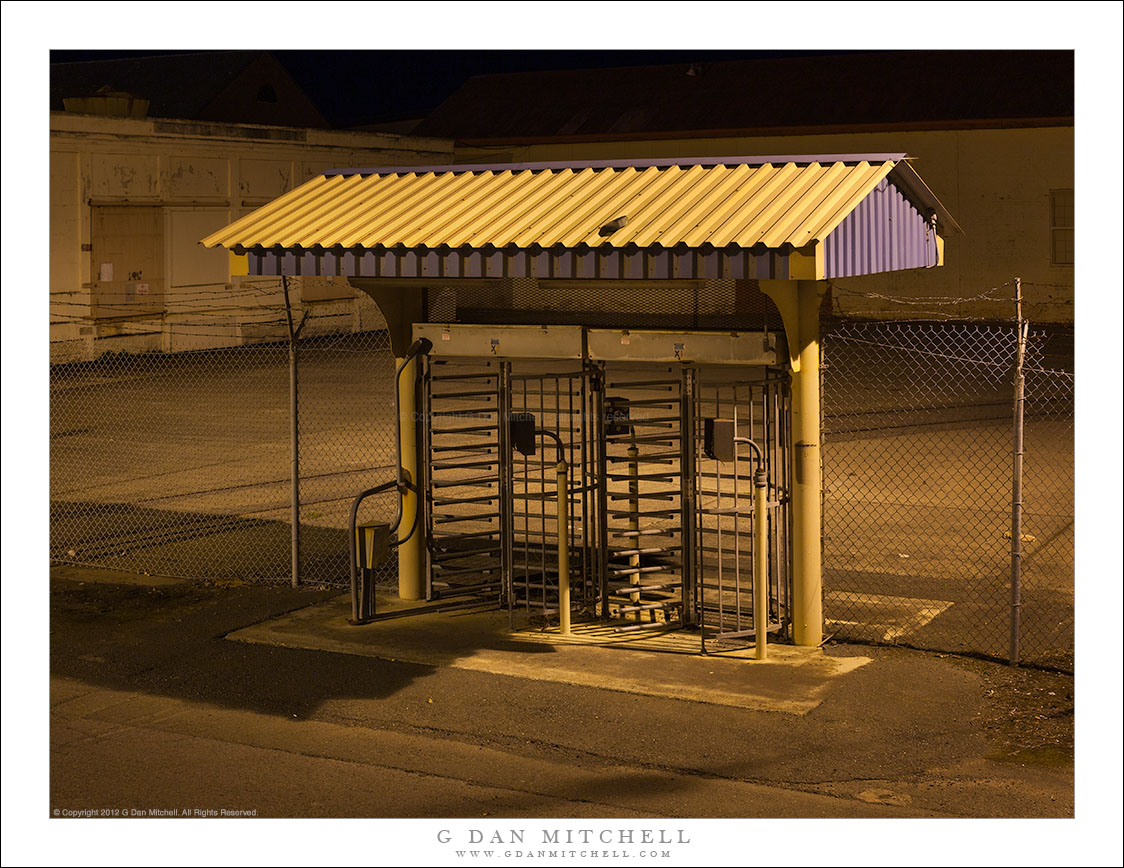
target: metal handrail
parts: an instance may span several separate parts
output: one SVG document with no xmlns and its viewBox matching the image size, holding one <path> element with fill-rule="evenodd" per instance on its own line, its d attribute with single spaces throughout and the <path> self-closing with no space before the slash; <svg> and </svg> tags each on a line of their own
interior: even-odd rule
<svg viewBox="0 0 1124 868">
<path fill-rule="evenodd" d="M 353 501 L 350 509 L 349 520 L 350 587 L 352 606 L 352 616 L 350 623 L 358 625 L 366 622 L 365 613 L 361 611 L 360 593 L 358 583 L 357 524 L 358 509 L 364 499 L 370 496 L 398 487 L 398 480 L 392 480 L 361 492 Z"/>
</svg>

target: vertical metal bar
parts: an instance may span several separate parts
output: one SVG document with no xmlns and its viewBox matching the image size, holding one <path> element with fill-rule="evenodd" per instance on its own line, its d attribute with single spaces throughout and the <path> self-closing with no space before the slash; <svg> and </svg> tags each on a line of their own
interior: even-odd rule
<svg viewBox="0 0 1124 868">
<path fill-rule="evenodd" d="M 691 473 L 695 478 L 695 514 L 692 529 L 698 542 L 696 549 L 694 561 L 691 565 L 695 579 L 690 595 L 696 606 L 691 613 L 691 621 L 697 621 L 699 632 L 699 652 L 706 654 L 706 564 L 704 564 L 706 543 L 706 518 L 703 513 L 703 506 L 706 502 L 706 493 L 705 484 L 698 473 Z M 690 448 L 696 469 L 704 461 L 703 445 L 697 431 L 686 431 L 682 432 L 690 436 L 691 444 Z M 691 398 L 694 403 L 692 414 L 697 419 L 705 414 L 703 388 L 700 384 Z"/>
<path fill-rule="evenodd" d="M 300 496 L 298 394 L 298 354 L 296 342 L 291 340 L 289 347 L 290 399 L 291 488 L 291 583 L 294 588 L 300 585 Z"/>
<path fill-rule="evenodd" d="M 574 392 L 574 379 L 572 374 L 566 376 L 567 388 L 565 392 L 567 399 L 566 429 L 568 438 L 568 444 L 567 448 L 568 456 L 567 460 L 569 468 L 575 468 L 575 453 L 576 449 L 574 428 L 575 418 L 573 410 Z M 569 519 L 569 538 L 571 546 L 576 538 L 576 534 L 578 515 L 578 510 L 571 508 L 568 515 Z M 559 418 L 561 428 L 561 412 Z"/>
<path fill-rule="evenodd" d="M 723 485 L 722 462 L 715 461 L 716 482 L 715 497 L 715 528 L 716 568 L 718 619 L 717 629 L 719 633 L 724 632 L 724 596 L 725 592 L 724 581 L 723 517 L 721 512 L 723 505 Z M 721 386 L 715 386 L 715 417 L 722 417 L 722 391 Z"/>
<path fill-rule="evenodd" d="M 294 325 L 287 276 L 282 275 L 282 283 L 289 337 L 289 402 L 290 424 L 291 480 L 291 583 L 294 588 L 300 585 L 300 498 L 299 475 L 299 426 L 297 333 Z"/>
<path fill-rule="evenodd" d="M 540 515 L 540 548 L 542 607 L 545 613 L 547 606 L 547 577 L 546 490 L 547 470 L 546 449 L 542 448 L 539 452 L 539 471 L 537 483 L 539 491 Z M 539 395 L 538 416 L 541 424 L 545 424 L 545 378 L 539 377 L 538 382 Z"/>
<path fill-rule="evenodd" d="M 1020 656 L 1022 525 L 1022 494 L 1025 381 L 1024 374 L 1025 344 L 1028 324 L 1022 320 L 1022 308 L 1021 279 L 1016 277 L 1016 354 L 1014 376 L 1014 401 L 1012 473 L 1011 571 L 1010 605 L 1011 609 L 1009 658 L 1011 665 L 1018 665 Z"/>
<path fill-rule="evenodd" d="M 510 362 L 501 362 L 497 374 L 497 399 L 499 455 L 497 455 L 499 480 L 499 518 L 502 584 L 508 611 L 509 631 L 514 629 L 513 548 L 513 504 L 512 489 L 513 453 L 508 435 L 508 422 L 510 418 Z"/>
<path fill-rule="evenodd" d="M 588 603 L 590 599 L 589 564 L 589 550 L 590 536 L 588 502 L 588 485 L 590 478 L 587 461 L 588 416 L 586 402 L 586 374 L 584 366 L 577 375 L 577 413 L 572 428 L 573 436 L 577 438 L 578 489 L 580 500 L 581 565 L 580 570 L 583 604 Z"/>
<path fill-rule="evenodd" d="M 432 382 L 434 374 L 434 366 L 428 355 L 422 357 L 423 371 L 421 388 L 424 417 L 421 425 L 422 433 L 422 448 L 425 459 L 419 466 L 419 505 L 424 503 L 425 515 L 426 543 L 423 548 L 424 556 L 424 599 L 428 601 L 433 599 L 433 581 L 434 575 L 433 552 L 430 543 L 434 540 L 433 507 L 432 466 L 434 459 L 432 433 L 433 409 Z"/>
<path fill-rule="evenodd" d="M 767 572 L 765 540 L 767 487 L 766 472 L 762 463 L 755 474 L 754 487 L 754 524 L 755 528 L 754 547 L 753 618 L 755 634 L 755 659 L 764 660 L 767 656 L 768 603 L 765 587 L 765 579 Z"/>
<path fill-rule="evenodd" d="M 680 481 L 681 489 L 680 520 L 682 547 L 681 566 L 681 621 L 687 624 L 690 617 L 689 603 L 692 595 L 695 581 L 696 545 L 694 532 L 696 511 L 696 474 L 694 470 L 697 435 L 695 418 L 696 368 L 684 368 L 680 385 Z"/>
<path fill-rule="evenodd" d="M 738 475 L 741 471 L 737 464 L 737 450 L 734 449 L 734 465 L 732 481 L 734 504 L 733 521 L 734 527 L 733 533 L 734 539 L 734 630 L 742 630 L 742 535 L 737 529 L 739 515 L 742 505 L 741 490 L 738 486 Z M 732 386 L 729 390 L 729 402 L 734 420 L 734 435 L 737 436 L 737 386 Z"/>
<path fill-rule="evenodd" d="M 792 446 L 792 404 L 791 375 L 786 372 L 785 409 L 783 416 L 785 429 L 781 442 L 784 458 L 782 462 L 785 482 L 785 531 L 786 553 L 786 610 L 788 617 L 790 636 L 793 631 L 793 583 L 794 579 L 793 556 L 794 515 L 792 505 L 792 497 L 794 462 Z"/>
<path fill-rule="evenodd" d="M 770 494 L 770 486 L 776 492 L 776 386 L 766 377 L 762 392 L 762 434 L 765 442 L 766 470 L 766 499 Z M 769 589 L 768 594 L 770 610 L 774 599 L 779 620 L 783 621 L 783 608 L 780 596 L 780 575 L 777 562 L 779 558 L 779 536 L 777 524 L 777 511 L 770 509 L 767 529 L 769 543 L 769 568 L 767 580 Z M 779 492 L 773 496 L 779 501 Z"/>
<path fill-rule="evenodd" d="M 568 506 L 569 496 L 568 467 L 560 452 L 556 467 L 557 481 L 557 505 L 558 587 L 560 631 L 564 636 L 571 633 L 570 612 Z"/>
<path fill-rule="evenodd" d="M 684 610 L 689 616 L 687 623 L 696 624 L 702 632 L 706 626 L 706 588 L 707 566 L 705 559 L 705 551 L 707 544 L 707 535 L 712 532 L 707 522 L 707 505 L 713 492 L 707 487 L 708 482 L 702 468 L 709 467 L 703 448 L 702 438 L 696 436 L 696 432 L 684 428 L 681 435 L 690 442 L 683 452 L 691 454 L 692 466 L 698 470 L 691 485 L 695 496 L 693 515 L 688 515 L 684 506 L 684 515 L 691 525 L 691 533 L 696 544 L 690 569 L 693 582 L 685 575 L 683 581 L 685 585 L 691 584 L 689 599 L 691 607 Z M 697 419 L 708 415 L 707 396 L 701 383 L 694 391 L 692 398 L 691 417 Z"/>
<path fill-rule="evenodd" d="M 594 421 L 596 433 L 594 444 L 596 451 L 597 473 L 598 551 L 598 579 L 602 618 L 609 619 L 608 570 L 609 549 L 608 544 L 607 465 L 607 452 L 608 446 L 605 433 L 605 422 L 607 379 L 607 369 L 603 362 L 596 370 L 597 385 L 594 395 L 595 412 Z"/>
<path fill-rule="evenodd" d="M 636 548 L 640 549 L 640 538 L 638 534 L 640 529 L 639 514 L 639 449 L 634 441 L 627 449 L 629 477 L 628 485 L 629 497 L 629 515 L 628 528 L 633 534 L 632 540 Z M 629 567 L 634 568 L 639 568 L 641 564 L 641 558 L 639 554 L 629 556 Z M 640 585 L 640 575 L 637 571 L 629 576 L 629 584 L 634 585 Z M 630 603 L 637 605 L 640 601 L 640 592 L 636 591 L 629 594 Z M 637 621 L 641 620 L 642 612 L 637 610 L 636 615 Z"/>
<path fill-rule="evenodd" d="M 698 578 L 689 598 L 693 608 L 685 610 L 690 616 L 690 620 L 698 620 L 701 635 L 705 627 L 705 618 L 703 608 L 705 597 L 703 586 L 704 570 L 696 552 L 696 561 L 694 567 L 695 574 Z M 696 509 L 692 521 L 696 540 L 705 541 L 705 532 L 700 509 Z M 701 445 L 697 437 L 691 436 L 692 446 L 696 467 L 702 462 Z M 701 505 L 704 501 L 703 481 L 696 475 L 695 486 L 697 503 Z M 695 397 L 695 418 L 703 415 L 701 388 Z M 686 437 L 694 432 L 683 432 Z M 705 547 L 704 543 L 700 542 L 699 549 Z"/>
<path fill-rule="evenodd" d="M 521 513 L 523 521 L 523 556 L 524 571 L 523 581 L 525 604 L 525 610 L 529 614 L 531 605 L 530 564 L 530 535 L 531 531 L 530 506 L 530 468 L 529 456 L 523 455 L 522 459 L 523 469 L 523 495 Z M 524 377 L 522 381 L 522 403 L 521 410 L 525 412 L 528 410 L 528 388 L 527 381 Z"/>
</svg>

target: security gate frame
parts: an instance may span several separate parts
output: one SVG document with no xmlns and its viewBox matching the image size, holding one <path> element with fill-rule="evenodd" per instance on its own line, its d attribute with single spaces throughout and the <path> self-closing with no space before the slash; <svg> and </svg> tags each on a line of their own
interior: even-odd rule
<svg viewBox="0 0 1124 868">
<path fill-rule="evenodd" d="M 786 634 L 791 621 L 791 515 L 789 494 L 791 479 L 790 389 L 786 372 L 767 368 L 762 378 L 747 382 L 740 371 L 711 367 L 694 371 L 695 463 L 692 469 L 696 490 L 695 529 L 697 567 L 696 610 L 700 627 L 716 641 L 755 637 L 753 614 L 754 586 L 759 580 L 768 583 L 766 628 L 769 633 Z M 768 575 L 756 576 L 754 551 L 759 542 L 755 537 L 752 489 L 754 463 L 736 453 L 730 467 L 706 455 L 703 432 L 704 418 L 732 418 L 737 436 L 746 436 L 762 445 L 766 483 Z"/>
<path fill-rule="evenodd" d="M 791 565 L 789 382 L 787 370 L 774 366 L 686 362 L 641 362 L 567 357 L 555 359 L 439 354 L 428 357 L 422 378 L 424 511 L 427 536 L 427 599 L 467 599 L 506 607 L 510 613 L 550 620 L 558 616 L 558 573 L 553 464 L 543 443 L 534 457 L 514 454 L 503 421 L 526 411 L 559 436 L 570 471 L 568 515 L 571 607 L 587 615 L 614 621 L 621 632 L 693 627 L 701 631 L 704 642 L 753 639 L 753 546 L 750 461 L 739 458 L 727 469 L 705 454 L 702 421 L 708 416 L 727 416 L 764 448 L 769 510 L 768 633 L 785 634 L 790 626 Z"/>
</svg>

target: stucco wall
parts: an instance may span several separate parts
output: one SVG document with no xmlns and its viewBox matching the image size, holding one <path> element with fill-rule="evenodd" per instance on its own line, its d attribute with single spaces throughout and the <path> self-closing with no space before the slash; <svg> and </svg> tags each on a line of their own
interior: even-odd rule
<svg viewBox="0 0 1124 868">
<path fill-rule="evenodd" d="M 252 324 L 277 316 L 263 308 L 280 303 L 278 287 L 255 282 L 256 291 L 244 290 L 238 264 L 223 250 L 207 250 L 196 244 L 198 238 L 266 203 L 323 170 L 334 167 L 439 163 L 452 161 L 451 141 L 381 134 L 281 128 L 154 119 L 134 120 L 52 112 L 50 140 L 50 278 L 52 362 L 91 359 L 106 351 L 179 350 L 231 344 L 256 339 L 267 331 Z M 158 317 L 90 318 L 91 291 L 98 266 L 97 250 L 91 250 L 93 208 L 120 204 L 158 206 L 163 209 L 165 228 L 164 274 L 166 283 L 164 312 Z M 327 299 L 317 311 L 341 322 L 370 322 L 346 282 L 336 278 L 335 287 L 321 287 L 316 296 Z M 187 325 L 200 320 L 199 311 L 206 309 L 208 328 Z"/>
</svg>

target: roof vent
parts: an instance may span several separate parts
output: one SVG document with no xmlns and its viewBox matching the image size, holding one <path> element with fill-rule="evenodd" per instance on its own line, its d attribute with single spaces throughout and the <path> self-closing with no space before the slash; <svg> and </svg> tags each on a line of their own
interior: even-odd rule
<svg viewBox="0 0 1124 868">
<path fill-rule="evenodd" d="M 604 237 L 612 234 L 624 227 L 628 222 L 628 217 L 623 215 L 607 223 L 602 226 L 599 231 L 599 235 Z"/>
</svg>

